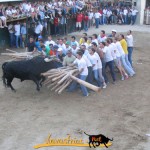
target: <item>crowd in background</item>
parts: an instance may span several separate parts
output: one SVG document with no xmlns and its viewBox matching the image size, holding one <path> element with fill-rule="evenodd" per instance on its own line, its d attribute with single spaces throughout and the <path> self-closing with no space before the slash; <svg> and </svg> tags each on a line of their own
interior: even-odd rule
<svg viewBox="0 0 150 150">
<path fill-rule="evenodd" d="M 134 76 L 135 72 L 132 65 L 133 40 L 132 31 L 129 31 L 126 36 L 122 34 L 118 35 L 116 30 L 112 30 L 112 34 L 107 36 L 104 30 L 102 30 L 99 35 L 95 34 L 89 36 L 84 32 L 82 38 L 78 42 L 75 36 L 72 36 L 70 40 L 67 37 L 63 38 L 59 38 L 55 41 L 53 40 L 51 35 L 49 35 L 47 41 L 43 40 L 41 35 L 38 36 L 38 41 L 36 41 L 32 35 L 29 40 L 26 46 L 26 50 L 33 53 L 37 51 L 42 55 L 48 57 L 52 56 L 56 56 L 59 60 L 64 66 L 68 66 L 77 65 L 80 72 L 80 76 L 78 77 L 82 80 L 85 80 L 93 85 L 95 80 L 98 87 L 106 88 L 109 83 L 108 77 L 106 73 L 106 68 L 109 68 L 113 83 L 114 85 L 116 82 L 116 77 L 115 66 L 117 67 L 122 81 Z M 77 85 L 74 81 L 67 90 L 71 92 L 75 90 Z M 88 90 L 82 85 L 80 86 L 84 96 L 88 96 Z"/>
<path fill-rule="evenodd" d="M 12 20 L 17 18 L 26 17 L 28 18 L 28 27 L 30 23 L 29 31 L 27 30 L 27 26 L 23 23 L 15 22 L 11 22 L 8 24 L 8 28 L 10 36 L 10 46 L 18 48 L 19 47 L 24 47 L 25 43 L 27 37 L 33 35 L 34 37 L 38 37 L 38 35 L 48 34 L 48 26 L 54 27 L 50 29 L 56 36 L 61 34 L 62 35 L 66 34 L 66 30 L 71 28 L 71 32 L 79 31 L 83 30 L 88 31 L 89 28 L 94 26 L 98 29 L 99 25 L 114 24 L 124 24 L 126 25 L 131 24 L 135 24 L 136 18 L 138 12 L 135 8 L 130 5 L 128 5 L 123 1 L 119 1 L 114 3 L 110 2 L 90 2 L 86 3 L 82 0 L 78 1 L 79 0 L 70 0 L 64 1 L 60 0 L 56 0 L 52 2 L 25 2 L 19 3 L 14 6 L 4 6 L 2 3 L 0 6 L 0 28 L 7 27 L 7 20 Z"/>
</svg>

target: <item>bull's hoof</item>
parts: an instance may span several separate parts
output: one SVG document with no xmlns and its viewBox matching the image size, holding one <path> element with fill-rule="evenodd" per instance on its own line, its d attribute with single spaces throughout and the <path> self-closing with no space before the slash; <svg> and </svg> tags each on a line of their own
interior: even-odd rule
<svg viewBox="0 0 150 150">
<path fill-rule="evenodd" d="M 40 88 L 37 88 L 37 91 L 40 91 Z"/>
<path fill-rule="evenodd" d="M 11 90 L 15 93 L 16 93 L 16 90 L 14 89 Z"/>
</svg>

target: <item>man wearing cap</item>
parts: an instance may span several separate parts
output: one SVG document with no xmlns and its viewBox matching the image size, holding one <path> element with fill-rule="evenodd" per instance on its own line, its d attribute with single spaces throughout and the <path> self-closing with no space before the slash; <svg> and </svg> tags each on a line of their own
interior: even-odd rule
<svg viewBox="0 0 150 150">
<path fill-rule="evenodd" d="M 69 50 L 71 49 L 70 44 L 69 40 L 68 42 L 67 40 L 65 44 L 66 46 L 66 54 L 68 51 Z"/>
<path fill-rule="evenodd" d="M 58 52 L 57 51 L 59 47 L 56 45 L 54 45 L 53 48 L 52 50 L 51 48 L 50 55 L 54 55 L 58 56 Z"/>
<path fill-rule="evenodd" d="M 63 66 L 67 66 L 71 64 L 75 61 L 76 58 L 73 54 L 72 56 L 72 52 L 73 51 L 69 50 L 68 49 L 67 54 L 64 58 L 63 62 Z"/>
<path fill-rule="evenodd" d="M 113 29 L 112 32 L 112 34 L 107 37 L 113 38 L 117 37 L 116 36 L 117 31 Z"/>
<path fill-rule="evenodd" d="M 63 54 L 63 52 L 62 48 L 58 48 L 57 53 L 58 51 L 58 56 L 57 56 L 61 63 L 62 61 L 63 63 L 63 60 L 65 56 L 65 54 Z"/>
</svg>

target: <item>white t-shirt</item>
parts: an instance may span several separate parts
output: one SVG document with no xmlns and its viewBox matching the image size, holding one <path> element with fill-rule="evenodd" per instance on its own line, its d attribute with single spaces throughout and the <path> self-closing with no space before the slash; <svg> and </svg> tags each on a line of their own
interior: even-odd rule
<svg viewBox="0 0 150 150">
<path fill-rule="evenodd" d="M 132 10 L 132 16 L 134 16 L 139 12 L 137 10 Z"/>
<path fill-rule="evenodd" d="M 93 18 L 94 14 L 93 12 L 89 12 L 89 14 L 88 15 L 90 20 Z"/>
<path fill-rule="evenodd" d="M 20 35 L 20 30 L 21 30 L 20 28 L 20 24 L 18 24 L 14 26 L 15 30 L 15 35 L 18 36 Z"/>
<path fill-rule="evenodd" d="M 79 61 L 79 59 L 77 59 L 72 63 L 77 64 L 79 71 L 83 68 L 83 71 L 79 74 L 82 75 L 87 76 L 88 74 L 88 69 L 85 61 L 82 57 Z"/>
<path fill-rule="evenodd" d="M 98 41 L 101 42 L 105 42 L 107 38 L 106 36 L 102 37 L 101 36 L 100 34 L 98 37 Z"/>
<path fill-rule="evenodd" d="M 107 9 L 104 9 L 103 12 L 104 15 L 108 14 L 107 13 Z"/>
<path fill-rule="evenodd" d="M 61 46 L 59 43 L 58 47 L 61 48 L 62 48 L 63 52 L 63 54 L 67 55 L 66 54 L 66 45 L 63 43 Z"/>
<path fill-rule="evenodd" d="M 98 65 L 96 56 L 94 55 L 89 55 L 89 59 L 92 65 L 93 65 L 95 66 L 91 69 L 96 70 L 98 69 Z"/>
<path fill-rule="evenodd" d="M 97 39 L 93 39 L 92 42 L 95 42 L 97 45 L 98 47 L 98 40 Z"/>
<path fill-rule="evenodd" d="M 111 50 L 111 51 L 113 59 L 116 59 L 115 48 L 113 44 L 112 43 L 108 46 Z"/>
<path fill-rule="evenodd" d="M 92 65 L 90 61 L 85 54 L 82 56 L 85 61 L 86 61 L 87 67 L 91 67 Z"/>
<path fill-rule="evenodd" d="M 117 41 L 116 44 L 118 50 L 120 54 L 120 56 L 125 55 L 125 53 L 119 41 Z"/>
<path fill-rule="evenodd" d="M 73 55 L 76 56 L 77 52 L 79 49 L 77 46 L 76 49 L 71 48 L 73 49 L 71 49 Z"/>
<path fill-rule="evenodd" d="M 17 12 L 17 10 L 15 9 L 13 9 L 11 10 L 12 14 L 16 14 Z"/>
<path fill-rule="evenodd" d="M 96 51 L 94 54 L 96 57 L 97 63 L 97 67 L 98 69 L 102 69 L 102 63 L 100 57 Z"/>
<path fill-rule="evenodd" d="M 109 18 L 112 14 L 112 11 L 107 11 L 107 15 Z"/>
<path fill-rule="evenodd" d="M 120 54 L 118 49 L 116 43 L 112 43 L 114 47 L 115 50 L 114 53 L 116 56 L 116 57 L 120 57 Z"/>
<path fill-rule="evenodd" d="M 112 50 L 109 48 L 111 47 L 105 46 L 103 50 L 103 51 L 105 54 L 105 61 L 108 62 L 113 61 Z"/>
<path fill-rule="evenodd" d="M 6 10 L 6 15 L 12 16 L 10 15 L 12 15 L 12 11 L 10 10 Z"/>
<path fill-rule="evenodd" d="M 51 44 L 53 44 L 54 47 L 55 43 L 52 39 L 51 41 L 47 41 L 46 40 L 45 45 L 48 46 Z"/>
<path fill-rule="evenodd" d="M 42 32 L 43 28 L 44 27 L 40 24 L 36 26 L 35 31 L 36 34 L 40 34 Z"/>
<path fill-rule="evenodd" d="M 128 14 L 128 10 L 126 9 L 125 8 L 123 12 L 125 16 L 126 15 Z"/>
<path fill-rule="evenodd" d="M 86 49 L 90 46 L 86 43 L 82 43 L 81 45 L 85 45 Z"/>
<path fill-rule="evenodd" d="M 101 17 L 101 14 L 98 12 L 97 11 L 94 15 L 95 20 L 96 19 Z"/>
<path fill-rule="evenodd" d="M 128 35 L 126 38 L 127 43 L 128 47 L 133 47 L 133 36 L 132 35 Z"/>
</svg>

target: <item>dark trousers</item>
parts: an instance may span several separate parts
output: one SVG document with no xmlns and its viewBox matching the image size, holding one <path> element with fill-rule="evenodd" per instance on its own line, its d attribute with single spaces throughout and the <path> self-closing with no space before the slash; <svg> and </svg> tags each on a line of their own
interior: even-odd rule
<svg viewBox="0 0 150 150">
<path fill-rule="evenodd" d="M 14 46 L 15 36 L 14 38 L 14 33 L 9 33 L 10 37 L 10 47 L 13 47 Z"/>
<path fill-rule="evenodd" d="M 93 79 L 92 68 L 93 67 L 88 67 L 88 75 L 86 81 L 91 84 L 92 84 Z"/>
<path fill-rule="evenodd" d="M 106 66 L 108 66 L 110 70 L 111 76 L 114 82 L 115 80 L 116 82 L 116 78 L 114 68 L 114 61 L 110 61 L 106 63 Z"/>
</svg>

